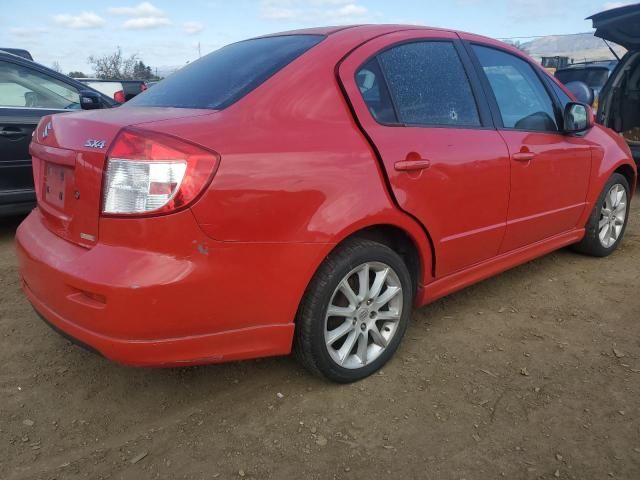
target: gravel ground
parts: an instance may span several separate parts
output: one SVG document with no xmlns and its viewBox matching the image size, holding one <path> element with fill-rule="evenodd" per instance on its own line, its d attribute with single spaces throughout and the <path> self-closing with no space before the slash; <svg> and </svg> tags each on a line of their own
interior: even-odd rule
<svg viewBox="0 0 640 480">
<path fill-rule="evenodd" d="M 0 479 L 219 479 L 234 478 L 277 479 L 511 479 L 640 479 L 640 210 L 635 208 L 623 246 L 609 259 L 592 259 L 561 250 L 416 311 L 400 350 L 384 371 L 360 383 L 346 386 L 330 385 L 303 372 L 290 357 L 205 367 L 162 370 L 124 368 L 69 344 L 40 321 L 21 294 L 16 269 L 13 237 L 18 220 L 0 220 Z"/>
</svg>

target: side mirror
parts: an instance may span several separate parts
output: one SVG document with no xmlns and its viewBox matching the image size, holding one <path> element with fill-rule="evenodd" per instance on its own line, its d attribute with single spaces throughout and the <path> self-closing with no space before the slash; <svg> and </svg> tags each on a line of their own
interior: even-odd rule
<svg viewBox="0 0 640 480">
<path fill-rule="evenodd" d="M 581 81 L 575 81 L 569 82 L 564 86 L 576 97 L 577 101 L 589 105 L 593 105 L 595 98 L 595 94 L 594 90 L 585 83 Z"/>
<path fill-rule="evenodd" d="M 565 108 L 564 115 L 564 132 L 570 134 L 577 134 L 585 132 L 593 127 L 595 122 L 593 112 L 590 106 L 580 103 L 568 103 Z"/>
<path fill-rule="evenodd" d="M 85 110 L 89 110 L 98 109 L 102 108 L 102 102 L 99 94 L 95 92 L 87 90 L 79 91 L 81 109 Z"/>
</svg>

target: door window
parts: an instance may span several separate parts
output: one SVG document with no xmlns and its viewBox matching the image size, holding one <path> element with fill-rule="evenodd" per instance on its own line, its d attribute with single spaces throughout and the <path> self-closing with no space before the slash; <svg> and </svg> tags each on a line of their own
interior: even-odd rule
<svg viewBox="0 0 640 480">
<path fill-rule="evenodd" d="M 7 107 L 20 107 L 54 109 L 80 109 L 79 93 L 77 89 L 43 73 L 23 66 L 7 62 L 0 62 L 0 106 Z"/>
<path fill-rule="evenodd" d="M 531 131 L 558 131 L 553 102 L 542 82 L 529 63 L 511 54 L 492 48 L 474 45 L 474 50 L 488 80 L 497 102 L 504 128 Z"/>
<path fill-rule="evenodd" d="M 401 123 L 411 125 L 444 126 L 477 127 L 481 125 L 477 107 L 466 73 L 454 45 L 450 42 L 428 41 L 417 41 L 392 47 L 377 55 L 382 68 Z M 365 101 L 370 105 L 365 95 Z"/>
<path fill-rule="evenodd" d="M 371 114 L 378 122 L 386 124 L 397 124 L 398 120 L 383 76 L 379 64 L 378 59 L 374 57 L 364 64 L 358 71 L 356 75 L 356 82 L 359 90 Z"/>
</svg>

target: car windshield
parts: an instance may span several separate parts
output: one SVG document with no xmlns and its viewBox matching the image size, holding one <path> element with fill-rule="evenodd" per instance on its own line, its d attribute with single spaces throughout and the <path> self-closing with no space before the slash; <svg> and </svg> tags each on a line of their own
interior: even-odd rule
<svg viewBox="0 0 640 480">
<path fill-rule="evenodd" d="M 285 35 L 247 40 L 224 47 L 184 67 L 161 82 L 128 102 L 126 106 L 165 107 L 222 109 L 239 100 L 298 57 L 306 52 L 326 37 L 319 35 Z"/>
<path fill-rule="evenodd" d="M 574 69 L 569 69 L 557 71 L 555 75 L 565 86 L 568 83 L 578 81 L 582 82 L 593 88 L 599 88 L 603 87 L 607 80 L 609 75 L 609 70 L 606 68 L 578 68 Z"/>
</svg>

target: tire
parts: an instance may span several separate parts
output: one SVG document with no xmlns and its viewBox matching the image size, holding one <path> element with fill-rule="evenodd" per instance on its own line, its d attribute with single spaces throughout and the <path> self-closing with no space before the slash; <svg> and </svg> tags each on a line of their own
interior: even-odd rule
<svg viewBox="0 0 640 480">
<path fill-rule="evenodd" d="M 400 256 L 386 245 L 364 239 L 349 239 L 327 257 L 314 276 L 302 300 L 298 311 L 294 341 L 294 352 L 299 362 L 312 373 L 338 383 L 349 383 L 365 378 L 380 369 L 395 353 L 406 330 L 411 314 L 414 290 L 409 270 Z M 330 315 L 329 306 L 338 315 Z"/>
<path fill-rule="evenodd" d="M 587 222 L 585 236 L 582 241 L 571 248 L 576 251 L 583 254 L 598 257 L 605 257 L 616 251 L 622 240 L 628 223 L 630 204 L 630 187 L 625 177 L 619 173 L 614 173 L 605 185 L 601 194 Z M 617 232 L 614 239 L 609 235 L 605 235 L 605 240 L 601 239 L 602 229 L 601 222 L 606 222 L 607 218 L 607 206 L 611 205 L 611 196 L 613 189 L 617 189 L 619 195 L 623 197 L 624 205 L 621 202 L 614 210 L 620 213 L 609 217 L 609 232 L 614 231 L 613 228 Z M 620 215 L 624 215 L 623 219 Z"/>
</svg>

